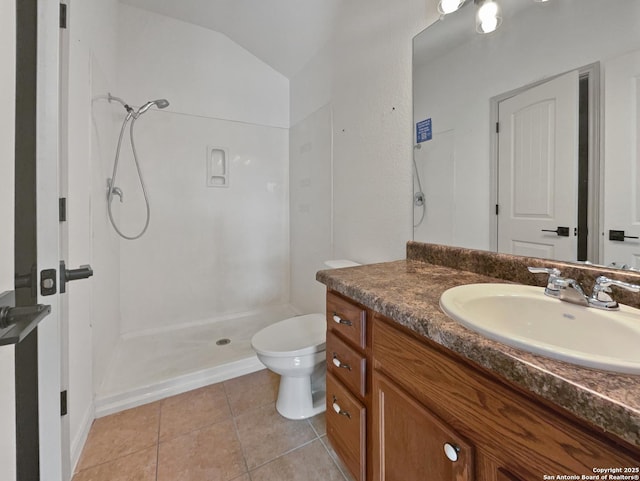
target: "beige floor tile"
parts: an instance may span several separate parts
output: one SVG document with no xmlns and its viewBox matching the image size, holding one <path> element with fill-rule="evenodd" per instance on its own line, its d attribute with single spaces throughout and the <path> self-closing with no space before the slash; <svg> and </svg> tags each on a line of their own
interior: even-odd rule
<svg viewBox="0 0 640 481">
<path fill-rule="evenodd" d="M 266 369 L 223 382 L 227 394 L 233 415 L 237 416 L 251 409 L 267 404 L 271 404 L 277 399 L 277 395 L 279 383 L 279 376 L 271 371 Z"/>
<path fill-rule="evenodd" d="M 309 419 L 309 421 L 316 432 L 318 436 L 322 436 L 326 434 L 326 430 L 325 413 L 323 412 Z"/>
<path fill-rule="evenodd" d="M 157 446 L 160 411 L 160 403 L 152 403 L 94 420 L 78 466 L 78 471 L 133 453 L 152 446 Z"/>
<path fill-rule="evenodd" d="M 246 466 L 232 420 L 221 422 L 187 434 L 169 439 L 160 443 L 157 481 L 229 481 L 246 473 Z"/>
<path fill-rule="evenodd" d="M 225 392 L 222 384 L 215 384 L 164 399 L 161 403 L 160 430 L 160 440 L 163 441 L 176 436 L 190 432 L 221 421 L 231 419 L 231 413 Z"/>
<path fill-rule="evenodd" d="M 274 460 L 267 464 L 262 466 L 251 472 L 251 481 L 344 481 L 342 474 L 330 457 L 320 440 L 316 440 L 311 443 Z"/>
<path fill-rule="evenodd" d="M 79 472 L 75 474 L 72 481 L 156 481 L 157 446 L 142 450 L 103 464 L 98 465 Z"/>
<path fill-rule="evenodd" d="M 275 408 L 275 402 L 248 411 L 235 418 L 240 440 L 249 469 L 257 467 L 317 437 L 315 433 L 306 420 L 295 421 L 286 419 L 279 415 Z"/>
</svg>

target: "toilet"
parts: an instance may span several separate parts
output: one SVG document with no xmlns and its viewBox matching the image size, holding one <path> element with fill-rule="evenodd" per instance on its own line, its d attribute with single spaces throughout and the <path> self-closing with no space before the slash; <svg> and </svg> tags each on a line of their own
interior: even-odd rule
<svg viewBox="0 0 640 481">
<path fill-rule="evenodd" d="M 325 411 L 326 407 L 325 397 L 326 351 L 326 318 L 324 314 L 315 313 L 289 318 L 275 323 L 259 331 L 252 337 L 251 344 L 261 362 L 270 370 L 281 376 L 276 406 L 277 411 L 287 419 L 305 419 Z M 330 268 L 350 267 L 360 265 L 351 261 L 339 260 L 337 261 L 326 261 L 325 265 Z"/>
</svg>

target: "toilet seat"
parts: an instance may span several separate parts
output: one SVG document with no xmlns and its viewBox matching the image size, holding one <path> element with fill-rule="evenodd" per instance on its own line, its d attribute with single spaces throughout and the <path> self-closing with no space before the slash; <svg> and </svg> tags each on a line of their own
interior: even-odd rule
<svg viewBox="0 0 640 481">
<path fill-rule="evenodd" d="M 307 314 L 286 319 L 273 324 L 263 329 L 253 336 L 251 343 L 255 351 L 263 355 L 275 357 L 290 357 L 311 354 L 325 350 L 326 343 L 326 319 L 324 314 Z"/>
</svg>

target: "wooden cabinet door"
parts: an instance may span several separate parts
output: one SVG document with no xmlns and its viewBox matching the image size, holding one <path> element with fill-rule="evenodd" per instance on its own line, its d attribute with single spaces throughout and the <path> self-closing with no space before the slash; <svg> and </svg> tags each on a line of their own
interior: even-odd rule
<svg viewBox="0 0 640 481">
<path fill-rule="evenodd" d="M 378 372 L 373 373 L 373 437 L 374 481 L 422 481 L 426 480 L 443 481 L 472 481 L 474 464 L 473 449 L 468 443 L 427 409 Z"/>
</svg>

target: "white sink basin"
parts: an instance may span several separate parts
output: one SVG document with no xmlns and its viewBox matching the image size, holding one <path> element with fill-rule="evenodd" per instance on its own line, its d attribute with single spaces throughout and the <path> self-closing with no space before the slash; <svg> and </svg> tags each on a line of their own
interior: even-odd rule
<svg viewBox="0 0 640 481">
<path fill-rule="evenodd" d="M 523 285 L 499 284 L 471 284 L 452 288 L 444 292 L 440 299 L 440 306 L 448 316 L 461 324 L 490 338 L 511 346 L 548 357 L 584 366 L 623 373 L 640 374 L 640 310 L 621 305 L 619 311 L 607 311 L 575 305 L 546 296 L 543 288 Z"/>
</svg>

